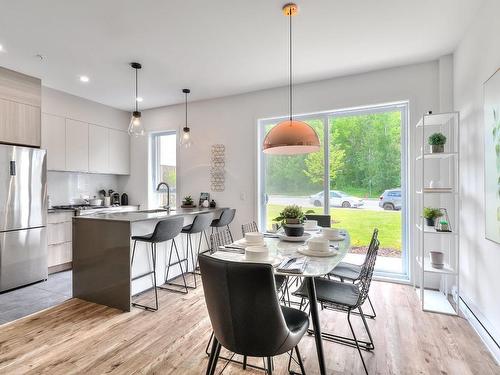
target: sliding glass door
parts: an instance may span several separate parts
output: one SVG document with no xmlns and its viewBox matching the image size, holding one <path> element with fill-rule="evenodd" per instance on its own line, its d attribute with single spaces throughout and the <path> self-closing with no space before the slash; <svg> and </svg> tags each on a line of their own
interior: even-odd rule
<svg viewBox="0 0 500 375">
<path fill-rule="evenodd" d="M 312 126 L 318 133 L 322 146 L 321 150 L 314 154 L 290 156 L 268 155 L 259 152 L 259 218 L 261 227 L 270 228 L 274 219 L 283 207 L 290 204 L 295 204 L 319 213 L 332 215 L 332 226 L 346 229 L 351 233 L 352 249 L 347 260 L 356 263 L 362 263 L 374 228 L 378 228 L 381 247 L 376 267 L 378 274 L 393 277 L 407 277 L 408 263 L 406 241 L 406 146 L 407 102 L 374 107 L 328 112 L 299 118 Z M 259 122 L 260 145 L 268 130 L 282 119 L 270 119 Z"/>
</svg>

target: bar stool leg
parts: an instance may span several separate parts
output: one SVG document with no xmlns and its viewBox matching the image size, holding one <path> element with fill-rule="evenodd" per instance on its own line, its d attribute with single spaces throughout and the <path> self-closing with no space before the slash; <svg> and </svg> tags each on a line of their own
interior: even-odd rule
<svg viewBox="0 0 500 375">
<path fill-rule="evenodd" d="M 149 311 L 157 311 L 159 306 L 158 301 L 157 289 L 156 280 L 156 243 L 151 243 L 152 270 L 141 275 L 132 278 L 132 281 L 142 278 L 149 275 L 153 275 L 153 279 L 152 281 L 155 294 L 155 307 L 152 307 L 132 302 L 132 306 L 143 308 Z M 133 267 L 133 262 L 135 255 L 136 241 L 134 241 L 134 246 L 132 258 L 132 265 Z"/>
<path fill-rule="evenodd" d="M 152 243 L 152 252 L 153 272 L 154 285 L 155 299 L 155 311 L 157 311 L 159 306 L 158 299 L 157 287 L 156 268 L 156 243 Z"/>
<path fill-rule="evenodd" d="M 211 244 L 209 242 L 207 234 L 205 230 L 203 230 L 203 235 L 204 235 L 207 246 L 207 251 L 211 251 L 212 250 L 211 248 Z"/>
<path fill-rule="evenodd" d="M 131 267 L 133 266 L 135 254 L 136 247 L 137 241 L 134 241 L 133 250 L 131 261 Z"/>
<path fill-rule="evenodd" d="M 191 272 L 190 272 L 193 276 L 194 284 L 194 288 L 197 288 L 196 268 L 196 262 L 195 254 L 192 242 L 192 237 L 191 233 L 188 233 L 189 245 L 189 249 L 191 257 L 192 267 L 193 267 Z"/>
<path fill-rule="evenodd" d="M 157 287 L 160 289 L 178 293 L 187 294 L 190 287 L 186 284 L 185 272 L 182 266 L 182 262 L 186 262 L 187 264 L 188 260 L 186 259 L 181 259 L 179 253 L 175 240 L 176 239 L 172 239 L 169 258 L 165 274 L 165 278 L 164 285 L 170 285 L 175 286 L 184 287 L 185 290 L 179 290 L 162 286 Z M 179 284 L 171 282 L 170 283 L 168 278 L 170 267 L 177 264 L 178 264 L 180 268 L 181 274 L 183 280 L 183 284 Z M 178 260 L 172 263 L 172 256 L 175 248 L 175 253 Z M 185 265 L 188 267 L 188 264 Z"/>
</svg>

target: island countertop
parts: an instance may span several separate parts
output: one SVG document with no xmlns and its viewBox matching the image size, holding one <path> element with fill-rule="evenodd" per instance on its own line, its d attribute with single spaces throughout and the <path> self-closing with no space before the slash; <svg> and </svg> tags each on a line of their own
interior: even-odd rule
<svg viewBox="0 0 500 375">
<path fill-rule="evenodd" d="M 98 213 L 91 215 L 77 216 L 72 219 L 77 220 L 92 220 L 109 221 L 130 222 L 130 223 L 143 221 L 164 219 L 166 218 L 180 216 L 195 215 L 205 213 L 216 213 L 224 208 L 201 208 L 198 207 L 194 208 L 180 208 L 168 211 L 163 209 L 157 209 L 136 211 L 109 213 Z"/>
</svg>

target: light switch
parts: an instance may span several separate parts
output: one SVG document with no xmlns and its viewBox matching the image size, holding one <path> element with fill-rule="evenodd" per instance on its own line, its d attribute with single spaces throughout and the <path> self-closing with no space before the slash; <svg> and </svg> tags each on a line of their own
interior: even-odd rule
<svg viewBox="0 0 500 375">
<path fill-rule="evenodd" d="M 241 192 L 240 195 L 240 200 L 245 201 L 246 199 L 246 194 L 245 192 Z"/>
</svg>

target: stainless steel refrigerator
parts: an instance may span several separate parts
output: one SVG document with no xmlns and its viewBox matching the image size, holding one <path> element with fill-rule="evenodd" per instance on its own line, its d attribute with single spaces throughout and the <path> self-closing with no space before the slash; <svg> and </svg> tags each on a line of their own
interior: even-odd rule
<svg viewBox="0 0 500 375">
<path fill-rule="evenodd" d="M 47 203 L 46 160 L 46 151 L 32 148 L 6 145 L 0 145 L 0 292 L 42 280 L 47 278 L 47 242 L 46 237 Z"/>
</svg>

